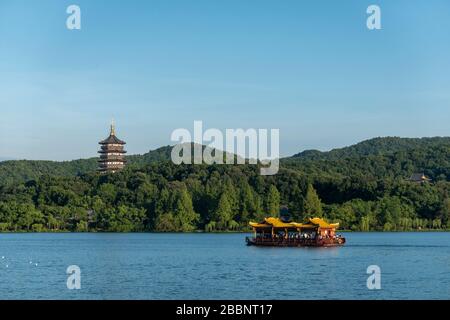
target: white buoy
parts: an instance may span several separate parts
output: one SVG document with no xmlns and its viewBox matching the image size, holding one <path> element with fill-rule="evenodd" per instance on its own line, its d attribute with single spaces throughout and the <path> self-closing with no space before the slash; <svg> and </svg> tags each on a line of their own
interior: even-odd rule
<svg viewBox="0 0 450 320">
<path fill-rule="evenodd" d="M 6 257 L 2 256 L 2 260 L 3 259 Z"/>
<path fill-rule="evenodd" d="M 36 263 L 35 266 L 38 266 L 38 263 Z"/>
</svg>

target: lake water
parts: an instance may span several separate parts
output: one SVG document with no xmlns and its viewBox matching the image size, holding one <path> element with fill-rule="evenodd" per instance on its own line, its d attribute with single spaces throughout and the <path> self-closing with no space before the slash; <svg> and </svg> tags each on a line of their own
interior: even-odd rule
<svg viewBox="0 0 450 320">
<path fill-rule="evenodd" d="M 250 247 L 245 245 L 245 234 L 73 234 L 0 234 L 0 299 L 7 299 L 450 299 L 450 233 L 346 233 L 347 246 L 336 248 L 272 248 Z M 67 277 L 66 270 L 69 265 L 78 265 L 81 269 L 81 290 L 68 290 L 66 285 Z M 381 290 L 368 290 L 366 283 L 368 276 L 366 272 L 369 265 L 378 265 L 381 269 Z"/>
</svg>

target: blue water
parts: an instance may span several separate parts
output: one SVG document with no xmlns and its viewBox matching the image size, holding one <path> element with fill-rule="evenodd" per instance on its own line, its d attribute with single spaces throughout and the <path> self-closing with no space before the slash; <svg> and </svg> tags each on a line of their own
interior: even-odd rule
<svg viewBox="0 0 450 320">
<path fill-rule="evenodd" d="M 271 248 L 247 247 L 244 242 L 245 234 L 0 234 L 0 299 L 7 299 L 450 299 L 450 233 L 346 233 L 347 245 L 339 248 Z M 69 290 L 66 285 L 67 277 L 66 270 L 69 265 L 78 265 L 81 269 L 81 290 Z M 369 290 L 366 285 L 367 277 L 366 270 L 369 265 L 378 265 L 381 269 L 381 290 Z"/>
</svg>

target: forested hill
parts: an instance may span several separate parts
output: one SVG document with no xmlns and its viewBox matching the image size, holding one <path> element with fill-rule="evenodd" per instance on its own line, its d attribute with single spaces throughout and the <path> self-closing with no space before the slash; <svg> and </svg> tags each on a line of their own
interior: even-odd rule
<svg viewBox="0 0 450 320">
<path fill-rule="evenodd" d="M 317 150 L 306 150 L 291 157 L 294 158 L 309 160 L 333 160 L 345 158 L 359 157 L 363 156 L 392 155 L 401 152 L 405 152 L 405 153 L 421 149 L 428 150 L 436 148 L 450 147 L 450 137 L 413 138 L 387 137 L 379 137 L 377 138 L 369 139 L 348 147 L 334 149 L 326 152 L 322 152 Z"/>
<path fill-rule="evenodd" d="M 341 228 L 366 231 L 371 230 L 400 231 L 450 228 L 450 147 L 448 138 L 411 139 L 389 138 L 376 138 L 350 147 L 322 153 L 308 151 L 294 157 L 282 159 L 279 173 L 273 176 L 261 176 L 256 165 L 175 165 L 169 159 L 172 147 L 164 147 L 140 156 L 128 156 L 129 164 L 122 172 L 102 176 L 96 173 L 96 158 L 69 162 L 9 161 L 0 163 L 0 231 L 172 231 L 181 232 L 198 230 L 213 231 L 246 230 L 249 221 L 258 221 L 267 216 L 276 216 L 281 205 L 288 206 L 293 219 L 300 221 L 310 216 L 318 216 L 341 224 Z M 407 180 L 413 172 L 424 172 L 433 179 L 431 183 L 418 184 Z"/>
<path fill-rule="evenodd" d="M 424 173 L 435 181 L 444 180 L 450 181 L 450 137 L 414 138 L 384 137 L 386 138 L 376 138 L 359 143 L 355 145 L 326 152 L 322 152 L 315 150 L 308 150 L 285 159 L 283 163 L 284 167 L 301 170 L 308 173 L 322 176 L 326 175 L 338 178 L 364 176 L 366 180 L 375 179 L 404 179 L 415 173 Z"/>
<path fill-rule="evenodd" d="M 91 158 L 89 159 L 83 159 L 59 162 L 55 161 L 29 160 L 12 160 L 0 162 L 0 185 L 11 185 L 25 182 L 30 180 L 34 180 L 43 175 L 66 176 L 74 176 L 90 172 L 95 171 L 98 165 L 97 158 Z M 165 160 L 169 160 L 172 147 L 168 146 L 164 146 L 155 150 L 152 150 L 142 155 L 131 155 L 126 157 L 129 165 L 134 166 L 139 166 Z"/>
<path fill-rule="evenodd" d="M 290 157 L 282 159 L 282 166 L 292 169 L 302 171 L 308 174 L 327 174 L 339 176 L 353 176 L 360 172 L 374 177 L 389 178 L 407 177 L 415 172 L 423 172 L 435 180 L 450 180 L 450 167 L 449 163 L 450 137 L 416 138 L 383 137 L 367 140 L 351 146 L 332 150 L 327 152 L 323 152 L 316 150 L 307 150 Z M 12 185 L 36 179 L 42 175 L 73 176 L 95 171 L 97 167 L 97 158 L 91 158 L 63 162 L 31 160 L 12 160 L 0 162 L 0 185 Z M 170 160 L 171 146 L 165 146 L 141 155 L 127 155 L 128 164 L 134 167 L 142 166 L 156 162 Z"/>
</svg>

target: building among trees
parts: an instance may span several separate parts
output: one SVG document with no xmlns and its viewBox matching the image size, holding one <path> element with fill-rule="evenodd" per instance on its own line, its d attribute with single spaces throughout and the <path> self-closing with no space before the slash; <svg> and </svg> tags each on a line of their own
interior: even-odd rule
<svg viewBox="0 0 450 320">
<path fill-rule="evenodd" d="M 415 173 L 410 176 L 409 181 L 417 183 L 426 183 L 431 181 L 432 180 L 427 177 L 426 177 L 424 173 Z"/>
<path fill-rule="evenodd" d="M 108 138 L 99 142 L 101 146 L 100 152 L 100 158 L 98 161 L 99 164 L 98 169 L 101 173 L 106 173 L 110 172 L 113 173 L 122 169 L 123 169 L 126 163 L 125 155 L 126 151 L 124 149 L 125 142 L 117 138 L 115 134 L 115 125 L 113 120 L 110 129 L 110 134 Z"/>
</svg>

